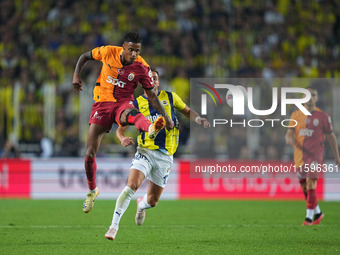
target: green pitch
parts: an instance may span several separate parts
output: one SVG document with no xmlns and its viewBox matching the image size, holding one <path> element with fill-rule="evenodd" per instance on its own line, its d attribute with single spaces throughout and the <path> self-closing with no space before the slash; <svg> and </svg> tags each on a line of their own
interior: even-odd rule
<svg viewBox="0 0 340 255">
<path fill-rule="evenodd" d="M 95 255 L 108 254 L 245 254 L 340 254 L 340 202 L 321 202 L 320 206 L 326 215 L 320 226 L 301 226 L 305 213 L 305 206 L 303 201 L 294 202 L 278 201 L 161 201 L 157 207 L 147 211 L 144 226 L 136 226 L 134 220 L 136 201 L 132 201 L 121 222 L 119 231 L 115 241 L 109 241 L 103 237 L 111 221 L 115 201 L 103 200 L 97 200 L 94 209 L 88 215 L 82 212 L 82 201 L 76 200 L 0 200 L 0 254 L 91 254 Z"/>
</svg>

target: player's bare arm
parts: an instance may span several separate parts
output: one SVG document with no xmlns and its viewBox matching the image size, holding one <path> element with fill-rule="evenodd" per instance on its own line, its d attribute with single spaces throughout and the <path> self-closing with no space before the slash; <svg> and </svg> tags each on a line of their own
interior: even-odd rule
<svg viewBox="0 0 340 255">
<path fill-rule="evenodd" d="M 295 145 L 294 134 L 294 130 L 290 128 L 289 128 L 286 133 L 285 138 L 286 144 L 289 145 L 293 146 Z"/>
<path fill-rule="evenodd" d="M 182 110 L 180 112 L 184 115 L 191 120 L 196 122 L 197 124 L 202 125 L 203 125 L 204 128 L 206 128 L 210 127 L 210 122 L 205 118 L 200 117 L 200 115 L 198 113 L 187 106 L 184 106 L 186 107 Z"/>
<path fill-rule="evenodd" d="M 333 132 L 329 134 L 326 134 L 326 138 L 328 141 L 330 145 L 334 155 L 335 161 L 336 164 L 340 166 L 340 159 L 339 155 L 338 146 L 337 140 L 335 135 Z"/>
<path fill-rule="evenodd" d="M 173 128 L 174 127 L 174 123 L 173 122 L 166 112 L 164 108 L 160 102 L 158 97 L 153 89 L 149 90 L 145 90 L 145 91 L 147 95 L 148 99 L 155 110 L 161 114 L 165 119 L 166 123 L 166 128 L 169 130 Z"/>
<path fill-rule="evenodd" d="M 132 137 L 127 137 L 126 138 L 125 133 L 129 126 L 119 126 L 117 130 L 116 131 L 116 135 L 119 140 L 120 141 L 122 146 L 126 147 L 130 145 L 135 145 L 135 144 Z"/>
<path fill-rule="evenodd" d="M 81 91 L 82 91 L 82 83 L 80 75 L 82 70 L 85 66 L 88 60 L 93 60 L 92 53 L 93 52 L 89 51 L 87 52 L 82 54 L 79 58 L 76 65 L 73 76 L 73 81 L 72 81 L 74 88 L 78 93 Z"/>
</svg>

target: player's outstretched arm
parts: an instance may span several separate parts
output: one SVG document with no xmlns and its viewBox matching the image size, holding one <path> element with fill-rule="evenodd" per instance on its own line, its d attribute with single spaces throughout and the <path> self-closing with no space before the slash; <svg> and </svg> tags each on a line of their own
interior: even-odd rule
<svg viewBox="0 0 340 255">
<path fill-rule="evenodd" d="M 289 128 L 286 133 L 285 138 L 286 144 L 289 145 L 293 146 L 295 145 L 294 136 L 294 130 L 290 128 Z"/>
<path fill-rule="evenodd" d="M 329 134 L 326 134 L 326 137 L 330 145 L 334 155 L 335 161 L 335 162 L 339 167 L 340 165 L 340 160 L 338 146 L 337 140 L 335 135 L 333 132 Z"/>
<path fill-rule="evenodd" d="M 155 110 L 161 114 L 165 119 L 166 123 L 166 127 L 168 131 L 174 127 L 174 123 L 173 122 L 166 112 L 162 104 L 161 104 L 159 99 L 153 89 L 149 90 L 145 90 L 145 91 L 147 95 L 148 99 Z"/>
<path fill-rule="evenodd" d="M 80 75 L 82 70 L 85 66 L 88 60 L 93 60 L 92 53 L 90 50 L 89 52 L 83 53 L 79 58 L 76 65 L 73 76 L 73 81 L 72 81 L 74 88 L 78 93 L 81 91 L 82 91 L 82 83 Z"/>
<path fill-rule="evenodd" d="M 205 118 L 200 117 L 200 115 L 198 113 L 187 106 L 184 106 L 186 107 L 182 110 L 180 112 L 184 115 L 191 120 L 196 122 L 197 124 L 202 125 L 203 125 L 204 128 L 206 128 L 210 127 L 210 122 Z"/>
<path fill-rule="evenodd" d="M 133 143 L 133 138 L 131 137 L 127 137 L 126 138 L 125 133 L 129 126 L 128 125 L 126 126 L 119 126 L 117 130 L 116 131 L 116 135 L 119 140 L 120 140 L 122 146 L 126 147 L 130 145 L 135 145 L 134 141 Z"/>
</svg>

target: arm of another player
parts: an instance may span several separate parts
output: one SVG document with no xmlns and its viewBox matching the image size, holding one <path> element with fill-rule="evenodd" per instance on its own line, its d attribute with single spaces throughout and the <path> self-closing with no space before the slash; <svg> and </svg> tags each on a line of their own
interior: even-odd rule
<svg viewBox="0 0 340 255">
<path fill-rule="evenodd" d="M 133 138 L 131 137 L 126 137 L 125 134 L 126 131 L 129 126 L 119 126 L 117 130 L 116 131 L 116 135 L 119 140 L 120 140 L 122 146 L 126 147 L 130 145 L 135 145 L 134 141 L 133 143 Z"/>
<path fill-rule="evenodd" d="M 295 145 L 294 134 L 294 130 L 290 128 L 289 128 L 286 133 L 285 136 L 285 140 L 287 145 L 295 146 L 293 145 Z"/>
<path fill-rule="evenodd" d="M 166 112 L 163 106 L 160 102 L 160 101 L 155 92 L 153 89 L 148 89 L 150 90 L 145 90 L 147 95 L 148 99 L 155 110 L 161 114 L 165 119 L 166 123 L 166 127 L 168 131 L 174 127 L 174 123 L 173 122 Z"/>
<path fill-rule="evenodd" d="M 330 145 L 334 155 L 335 161 L 336 164 L 340 166 L 340 159 L 339 155 L 338 146 L 337 140 L 335 135 L 333 131 L 332 133 L 328 134 L 325 135 Z"/>
<path fill-rule="evenodd" d="M 205 118 L 200 117 L 198 113 L 195 111 L 191 109 L 186 105 L 184 109 L 179 111 L 181 112 L 181 113 L 191 120 L 196 122 L 197 124 L 202 125 L 203 125 L 204 128 L 206 128 L 210 127 L 210 122 Z"/>
<path fill-rule="evenodd" d="M 82 83 L 80 75 L 82 70 L 85 66 L 88 60 L 94 60 L 92 56 L 92 52 L 90 51 L 87 52 L 82 54 L 79 58 L 76 65 L 73 76 L 73 81 L 72 81 L 74 88 L 78 93 L 81 91 L 82 91 Z"/>
</svg>

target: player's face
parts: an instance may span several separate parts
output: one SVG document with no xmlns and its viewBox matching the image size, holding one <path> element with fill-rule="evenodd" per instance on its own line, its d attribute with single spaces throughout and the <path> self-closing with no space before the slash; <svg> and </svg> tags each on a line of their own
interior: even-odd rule
<svg viewBox="0 0 340 255">
<path fill-rule="evenodd" d="M 309 90 L 311 94 L 311 99 L 305 104 L 308 106 L 315 106 L 315 105 L 318 100 L 318 93 L 317 91 L 312 89 L 307 89 Z"/>
<path fill-rule="evenodd" d="M 127 64 L 132 64 L 136 59 L 139 56 L 141 48 L 141 44 L 140 43 L 124 42 L 123 47 L 124 50 L 122 54 L 123 56 L 123 61 Z"/>
<path fill-rule="evenodd" d="M 159 78 L 157 73 L 156 72 L 152 72 L 154 83 L 154 88 L 156 92 L 157 93 L 158 93 L 159 87 Z"/>
</svg>

